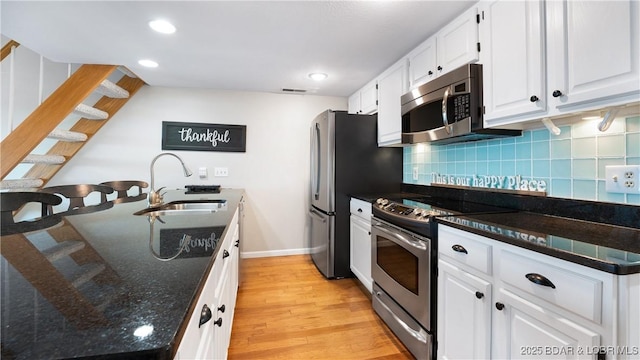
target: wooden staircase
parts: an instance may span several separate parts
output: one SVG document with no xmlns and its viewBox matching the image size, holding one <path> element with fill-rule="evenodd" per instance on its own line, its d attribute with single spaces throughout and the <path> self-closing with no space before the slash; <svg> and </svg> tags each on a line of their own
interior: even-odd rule
<svg viewBox="0 0 640 360">
<path fill-rule="evenodd" d="M 98 131 L 145 83 L 127 70 L 114 65 L 82 65 L 3 140 L 0 145 L 1 160 L 0 165 L 0 190 L 32 190 L 42 188 Z M 21 179 L 7 179 L 13 169 L 21 163 L 34 164 Z M 45 154 L 33 154 L 34 149 L 46 138 L 58 140 Z M 82 116 L 69 130 L 62 130 L 57 127 L 72 113 Z M 82 103 L 93 93 L 103 95 L 92 107 Z M 120 70 L 124 74 L 116 84 L 108 80 L 114 71 Z M 8 55 L 7 46 L 17 46 L 15 42 L 10 42 L 1 49 L 3 58 Z"/>
<path fill-rule="evenodd" d="M 0 142 L 0 191 L 31 191 L 41 189 L 104 125 L 145 83 L 126 69 L 113 65 L 82 65 Z M 63 316 L 65 321 L 81 329 L 88 329 L 109 322 L 103 313 L 112 301 L 125 300 L 127 294 L 111 293 L 107 290 L 116 288 L 121 278 L 71 223 L 64 219 L 61 223 L 45 230 L 1 236 L 0 241 L 0 255 L 17 271 Z M 46 139 L 53 139 L 56 143 L 44 154 L 35 154 L 34 150 Z M 12 171 L 20 164 L 33 164 L 21 178 L 10 178 Z M 67 131 L 58 126 L 72 113 L 81 117 Z M 2 49 L 0 60 L 4 60 L 19 44 L 10 40 Z M 92 106 L 82 103 L 94 94 L 102 96 Z M 93 287 L 104 289 L 96 293 L 104 296 L 92 299 Z M 116 70 L 123 74 L 115 84 L 108 78 L 117 78 Z M 44 240 L 44 244 L 55 243 L 48 247 L 38 246 Z M 34 307 L 38 301 L 34 299 Z"/>
</svg>

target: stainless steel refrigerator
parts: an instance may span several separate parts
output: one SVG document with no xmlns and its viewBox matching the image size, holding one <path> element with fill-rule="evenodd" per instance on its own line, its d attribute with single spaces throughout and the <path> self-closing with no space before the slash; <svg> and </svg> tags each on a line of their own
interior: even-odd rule
<svg viewBox="0 0 640 360">
<path fill-rule="evenodd" d="M 341 111 L 327 110 L 318 115 L 311 123 L 311 171 L 310 176 L 311 194 L 309 214 L 310 244 L 311 258 L 321 273 L 329 279 L 351 277 L 350 262 L 349 203 L 352 194 L 376 194 L 400 192 L 402 180 L 402 148 L 378 148 L 377 143 L 377 119 L 375 115 L 356 115 Z"/>
</svg>

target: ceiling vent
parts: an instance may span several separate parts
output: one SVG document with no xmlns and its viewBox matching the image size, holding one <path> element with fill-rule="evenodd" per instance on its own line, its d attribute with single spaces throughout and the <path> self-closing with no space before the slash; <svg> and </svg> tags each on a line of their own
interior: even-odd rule
<svg viewBox="0 0 640 360">
<path fill-rule="evenodd" d="M 282 92 L 287 93 L 306 93 L 307 91 L 308 90 L 301 89 L 283 88 L 282 87 Z"/>
</svg>

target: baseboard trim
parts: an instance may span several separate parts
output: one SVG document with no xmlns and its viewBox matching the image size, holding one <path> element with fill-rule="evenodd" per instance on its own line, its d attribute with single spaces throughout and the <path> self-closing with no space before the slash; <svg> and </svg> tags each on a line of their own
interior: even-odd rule
<svg viewBox="0 0 640 360">
<path fill-rule="evenodd" d="M 245 252 L 241 252 L 240 255 L 241 258 L 250 258 L 273 257 L 278 256 L 299 255 L 310 254 L 310 248 L 303 248 L 301 249 L 297 249 L 275 250 L 265 251 Z"/>
</svg>

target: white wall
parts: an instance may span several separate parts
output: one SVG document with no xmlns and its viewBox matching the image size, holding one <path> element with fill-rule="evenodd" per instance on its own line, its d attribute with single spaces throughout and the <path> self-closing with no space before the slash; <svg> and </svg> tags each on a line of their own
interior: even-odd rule
<svg viewBox="0 0 640 360">
<path fill-rule="evenodd" d="M 96 183 L 112 180 L 149 180 L 149 166 L 152 159 L 161 152 L 161 121 L 176 121 L 247 125 L 247 144 L 245 153 L 173 151 L 182 157 L 195 174 L 189 178 L 184 178 L 178 161 L 171 157 L 160 158 L 155 165 L 155 187 L 164 186 L 182 189 L 185 184 L 219 184 L 225 187 L 244 188 L 247 194 L 246 229 L 242 251 L 244 256 L 263 256 L 302 253 L 307 252 L 307 224 L 310 121 L 320 112 L 327 109 L 343 110 L 347 107 L 347 98 L 317 96 L 170 88 L 144 86 L 50 182 L 48 186 L 79 183 Z M 220 166 L 229 168 L 229 177 L 213 177 L 213 169 Z M 203 181 L 197 175 L 199 167 L 208 167 L 209 177 Z"/>
</svg>

